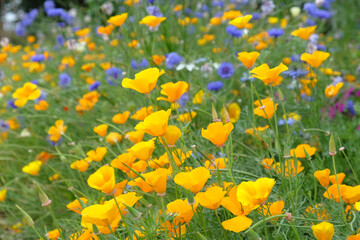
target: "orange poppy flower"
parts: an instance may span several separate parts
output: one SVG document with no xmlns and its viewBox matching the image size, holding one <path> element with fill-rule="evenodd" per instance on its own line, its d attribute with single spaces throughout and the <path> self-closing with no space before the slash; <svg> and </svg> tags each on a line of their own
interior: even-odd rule
<svg viewBox="0 0 360 240">
<path fill-rule="evenodd" d="M 169 148 L 170 147 L 174 147 L 176 142 L 180 138 L 182 134 L 180 129 L 177 127 L 173 125 L 169 125 L 171 126 L 168 126 L 166 132 L 164 136 L 165 141 Z"/>
<path fill-rule="evenodd" d="M 48 133 L 50 136 L 50 140 L 56 142 L 61 138 L 62 134 L 64 134 L 67 129 L 67 126 L 64 126 L 64 121 L 62 120 L 58 120 L 55 122 L 55 126 L 51 126 L 49 130 L 48 129 Z"/>
<path fill-rule="evenodd" d="M 316 148 L 311 146 L 307 144 L 299 144 L 295 149 L 291 149 L 290 151 L 290 155 L 293 157 L 300 158 L 306 158 L 306 154 L 307 152 L 308 156 L 313 156 L 315 154 L 316 150 Z"/>
<path fill-rule="evenodd" d="M 127 149 L 128 152 L 136 158 L 143 161 L 146 161 L 150 159 L 154 150 L 155 150 L 155 142 L 154 144 L 155 139 L 152 139 L 148 141 L 143 141 L 136 144 L 129 149 Z"/>
<path fill-rule="evenodd" d="M 225 169 L 226 166 L 225 161 L 228 162 L 228 159 L 226 158 L 217 158 L 211 161 L 207 160 L 206 162 L 205 160 L 204 166 L 209 169 L 211 170 L 220 169 Z"/>
<path fill-rule="evenodd" d="M 17 107 L 22 107 L 26 104 L 28 100 L 34 100 L 40 97 L 41 93 L 40 89 L 35 84 L 28 82 L 24 84 L 23 87 L 16 89 L 12 96 L 15 100 L 16 99 L 14 103 Z"/>
<path fill-rule="evenodd" d="M 154 188 L 148 183 L 143 179 L 139 177 L 138 177 L 133 180 L 128 182 L 128 185 L 131 186 L 136 186 L 140 188 L 142 192 L 146 193 L 150 193 L 154 191 Z"/>
<path fill-rule="evenodd" d="M 141 130 L 153 136 L 161 136 L 165 135 L 168 124 L 168 120 L 171 113 L 171 112 L 170 108 L 166 111 L 163 110 L 152 113 L 143 120 L 145 121 L 138 123 L 135 127 L 136 130 Z"/>
<path fill-rule="evenodd" d="M 255 181 L 256 182 L 251 181 L 243 182 L 238 185 L 237 190 L 237 198 L 244 208 L 249 209 L 255 209 L 261 205 L 264 204 L 270 194 L 271 191 L 276 182 L 274 179 L 266 178 L 260 178 Z"/>
<path fill-rule="evenodd" d="M 260 79 L 264 84 L 269 85 L 275 86 L 279 85 L 282 81 L 284 77 L 279 76 L 280 74 L 281 73 L 289 69 L 288 68 L 288 67 L 282 63 L 278 66 L 271 69 L 269 67 L 266 63 L 254 68 L 250 73 L 254 74 L 251 76 Z"/>
<path fill-rule="evenodd" d="M 157 100 L 164 100 L 170 102 L 175 102 L 179 100 L 181 96 L 189 90 L 189 85 L 187 82 L 181 81 L 179 81 L 175 83 L 169 82 L 165 84 L 161 85 L 162 91 L 161 89 L 161 94 L 167 96 L 167 98 L 162 97 L 158 97 Z"/>
<path fill-rule="evenodd" d="M 55 230 L 50 231 L 45 234 L 46 237 L 51 240 L 58 240 L 56 239 L 60 238 L 60 233 L 59 229 L 55 229 Z"/>
<path fill-rule="evenodd" d="M 137 131 L 128 132 L 126 133 L 125 138 L 128 139 L 135 144 L 142 141 L 144 136 L 145 132 L 141 130 Z"/>
<path fill-rule="evenodd" d="M 119 27 L 123 25 L 128 16 L 128 13 L 122 13 L 124 14 L 117 15 L 112 17 L 108 19 L 108 22 L 114 25 Z"/>
<path fill-rule="evenodd" d="M 244 215 L 240 215 L 230 219 L 223 222 L 222 223 L 223 228 L 226 230 L 227 230 L 238 233 L 247 229 L 251 226 L 252 222 L 252 220 Z"/>
<path fill-rule="evenodd" d="M 111 167 L 107 165 L 105 165 L 100 168 L 94 173 L 90 175 L 87 181 L 88 185 L 93 188 L 101 191 L 105 193 L 110 193 L 114 190 L 115 184 L 115 173 L 114 168 Z"/>
<path fill-rule="evenodd" d="M 45 100 L 40 100 L 38 104 L 34 105 L 35 110 L 40 111 L 46 111 L 48 109 L 49 105 Z"/>
<path fill-rule="evenodd" d="M 97 133 L 99 136 L 104 137 L 107 133 L 108 125 L 106 124 L 102 124 L 100 125 L 93 128 L 95 129 L 93 129 L 95 133 Z"/>
<path fill-rule="evenodd" d="M 130 167 L 131 169 L 134 162 L 136 159 L 132 154 L 128 153 L 124 153 L 122 154 L 121 154 L 111 162 L 111 166 L 115 168 L 117 168 L 124 172 L 127 172 L 131 170 L 127 167 Z"/>
<path fill-rule="evenodd" d="M 144 107 L 140 109 L 131 116 L 131 119 L 133 119 L 137 120 L 142 121 L 150 114 L 154 112 L 152 106 L 148 106 L 150 107 Z"/>
<path fill-rule="evenodd" d="M 189 223 L 191 220 L 196 209 L 198 205 L 197 201 L 192 205 L 189 204 L 188 199 L 180 200 L 182 199 L 178 199 L 174 201 L 167 204 L 167 212 L 168 214 L 172 214 L 176 217 L 174 217 L 174 222 L 176 226 L 180 223 Z"/>
<path fill-rule="evenodd" d="M 259 210 L 264 216 L 273 216 L 282 214 L 285 211 L 283 210 L 285 205 L 284 201 L 280 200 L 280 201 L 273 202 L 271 203 L 267 203 L 267 204 L 260 207 Z"/>
<path fill-rule="evenodd" d="M 22 168 L 22 172 L 26 173 L 33 176 L 37 176 L 40 170 L 42 163 L 41 161 L 37 160 L 31 162 L 30 163 Z"/>
<path fill-rule="evenodd" d="M 163 168 L 159 168 L 154 171 L 143 174 L 142 175 L 145 179 L 146 182 L 154 188 L 154 189 L 158 194 L 159 195 L 164 195 L 166 190 L 166 185 L 168 176 L 170 173 L 171 172 L 167 169 Z"/>
<path fill-rule="evenodd" d="M 306 62 L 307 63 L 311 66 L 315 68 L 318 68 L 330 55 L 329 53 L 320 51 L 316 51 L 311 54 L 307 53 L 303 53 L 300 58 L 301 60 Z"/>
<path fill-rule="evenodd" d="M 93 161 L 94 161 L 98 162 L 102 160 L 107 152 L 107 149 L 104 147 L 97 147 L 95 151 L 93 150 L 92 150 L 88 152 L 87 151 L 87 156 Z"/>
<path fill-rule="evenodd" d="M 278 104 L 277 103 L 275 104 L 273 100 L 269 97 L 265 99 L 263 99 L 261 100 L 261 104 L 259 100 L 255 101 L 254 104 L 256 107 L 254 110 L 254 114 L 258 116 L 262 117 L 266 119 L 268 118 L 271 119 L 277 109 Z"/>
<path fill-rule="evenodd" d="M 341 88 L 342 88 L 344 84 L 343 82 L 341 82 L 337 83 L 334 87 L 334 85 L 328 85 L 330 86 L 326 87 L 325 92 L 326 97 L 331 98 L 335 97 L 338 93 Z"/>
<path fill-rule="evenodd" d="M 338 173 L 336 176 L 337 176 L 338 184 L 340 184 L 341 184 L 346 175 L 343 173 Z M 337 184 L 336 182 L 336 178 L 335 175 L 331 175 L 330 174 L 329 179 L 332 184 Z"/>
<path fill-rule="evenodd" d="M 215 210 L 220 206 L 221 202 L 223 199 L 226 192 L 220 187 L 218 186 L 214 186 L 209 188 L 204 192 L 200 192 L 196 194 L 195 199 L 201 206 L 214 210 Z"/>
<path fill-rule="evenodd" d="M 91 160 L 89 157 L 88 161 L 85 159 L 75 161 L 69 166 L 73 169 L 76 169 L 81 172 L 85 172 L 88 168 L 89 167 L 89 163 Z"/>
<path fill-rule="evenodd" d="M 333 224 L 326 222 L 321 222 L 320 224 L 314 225 L 311 228 L 316 239 L 319 240 L 331 240 L 335 232 Z"/>
<path fill-rule="evenodd" d="M 6 188 L 1 190 L 0 191 L 0 202 L 4 201 L 6 199 L 7 189 Z"/>
<path fill-rule="evenodd" d="M 157 26 L 162 22 L 166 20 L 166 17 L 158 17 L 151 15 L 147 16 L 145 16 L 145 17 L 141 19 L 140 24 L 144 24 L 150 27 L 156 28 L 155 27 Z"/>
<path fill-rule="evenodd" d="M 237 54 L 237 58 L 243 63 L 246 68 L 250 69 L 254 64 L 256 60 L 260 55 L 260 53 L 255 51 L 251 52 L 241 52 Z"/>
<path fill-rule="evenodd" d="M 197 114 L 196 112 L 192 111 L 189 113 L 180 114 L 178 118 L 176 119 L 184 123 L 186 123 L 192 121 L 192 120 Z"/>
<path fill-rule="evenodd" d="M 269 169 L 268 170 L 272 168 L 273 162 L 274 161 L 271 157 L 271 160 L 270 158 L 266 158 L 261 161 L 261 164 L 265 169 Z"/>
<path fill-rule="evenodd" d="M 125 88 L 129 88 L 141 93 L 148 94 L 152 91 L 154 87 L 155 87 L 159 77 L 166 72 L 163 70 L 159 71 L 159 69 L 155 68 L 150 68 L 145 70 L 144 70 L 136 74 L 135 75 L 135 79 L 124 78 L 122 82 L 122 86 Z"/>
<path fill-rule="evenodd" d="M 230 21 L 229 24 L 235 26 L 240 29 L 245 28 L 249 21 L 252 19 L 252 15 L 247 15 L 239 17 L 238 17 Z"/>
<path fill-rule="evenodd" d="M 230 122 L 225 124 L 224 126 L 222 122 L 216 122 L 209 124 L 207 129 L 202 129 L 201 133 L 203 137 L 207 139 L 217 146 L 220 147 L 224 146 L 225 143 L 227 139 L 234 127 L 232 123 Z"/>
<path fill-rule="evenodd" d="M 197 193 L 201 191 L 201 190 L 204 186 L 206 182 L 210 177 L 210 172 L 207 168 L 203 167 L 198 167 L 189 172 L 181 172 L 177 174 L 174 178 L 175 183 L 189 190 L 194 193 Z"/>
<path fill-rule="evenodd" d="M 122 140 L 122 136 L 118 133 L 114 132 L 110 132 L 106 137 L 106 140 L 109 144 L 114 145 L 117 143 L 118 143 Z"/>
<path fill-rule="evenodd" d="M 327 167 L 326 169 L 317 171 L 314 174 L 315 178 L 318 180 L 321 185 L 321 186 L 325 187 L 325 188 L 329 186 L 329 179 L 330 171 Z"/>
<path fill-rule="evenodd" d="M 114 115 L 113 119 L 112 117 L 112 122 L 119 124 L 123 124 L 127 121 L 130 114 L 130 112 L 129 111 L 125 111 L 125 112 Z"/>
<path fill-rule="evenodd" d="M 290 177 L 288 176 L 294 177 L 298 174 L 304 170 L 304 168 L 299 160 L 298 162 L 297 160 L 297 165 L 295 165 L 295 163 L 294 159 L 289 159 L 285 161 L 284 171 L 286 177 Z M 278 174 L 281 174 L 282 170 L 282 168 L 280 162 L 278 162 L 274 164 L 273 167 Z"/>
<path fill-rule="evenodd" d="M 79 214 L 81 214 L 81 212 L 83 209 L 78 199 L 75 199 L 75 200 L 66 205 L 66 207 L 70 210 Z M 80 198 L 81 201 L 85 204 L 87 204 L 88 200 L 87 198 Z"/>
<path fill-rule="evenodd" d="M 314 33 L 317 26 L 311 26 L 309 27 L 304 28 L 300 28 L 296 30 L 295 30 L 290 34 L 297 37 L 298 37 L 304 40 L 308 40 L 310 36 Z"/>
</svg>

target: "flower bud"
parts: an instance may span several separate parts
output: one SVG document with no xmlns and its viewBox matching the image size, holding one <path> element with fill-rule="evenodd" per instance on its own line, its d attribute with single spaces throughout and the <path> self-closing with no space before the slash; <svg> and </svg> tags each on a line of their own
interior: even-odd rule
<svg viewBox="0 0 360 240">
<path fill-rule="evenodd" d="M 218 115 L 215 108 L 213 102 L 212 105 L 212 114 L 213 122 L 219 122 L 220 120 L 218 117 Z"/>
<path fill-rule="evenodd" d="M 48 197 L 47 195 L 39 185 L 38 183 L 34 181 L 35 182 L 33 182 L 36 187 L 37 190 L 43 207 L 50 205 L 52 202 Z"/>
<path fill-rule="evenodd" d="M 332 132 L 331 134 L 329 144 L 329 154 L 332 156 L 336 155 L 336 147 L 334 137 Z"/>
<path fill-rule="evenodd" d="M 225 122 L 230 122 L 231 120 L 228 112 L 225 106 L 223 106 L 223 110 L 224 114 Z"/>
<path fill-rule="evenodd" d="M 253 240 L 261 240 L 261 239 L 257 233 L 252 229 L 249 229 L 246 234 L 246 237 L 247 235 L 248 239 Z"/>
<path fill-rule="evenodd" d="M 142 215 L 142 213 L 134 208 L 125 204 L 126 203 L 122 203 L 125 207 L 126 205 L 126 208 L 131 216 L 136 220 L 140 219 L 141 215 Z"/>
<path fill-rule="evenodd" d="M 21 207 L 16 204 L 15 206 L 19 209 L 21 213 L 22 213 L 25 220 L 26 225 L 29 226 L 34 226 L 34 223 L 32 219 Z"/>
</svg>

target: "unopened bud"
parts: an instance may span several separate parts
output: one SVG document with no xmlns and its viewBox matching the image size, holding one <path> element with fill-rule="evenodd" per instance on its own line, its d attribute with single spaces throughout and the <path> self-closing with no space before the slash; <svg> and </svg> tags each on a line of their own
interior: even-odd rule
<svg viewBox="0 0 360 240">
<path fill-rule="evenodd" d="M 336 146 L 334 138 L 333 133 L 331 133 L 329 144 L 329 154 L 332 156 L 336 155 Z"/>
<path fill-rule="evenodd" d="M 212 105 L 212 114 L 213 122 L 220 122 L 221 121 L 218 117 L 218 115 L 215 108 L 213 102 Z"/>
<path fill-rule="evenodd" d="M 283 94 L 281 90 L 279 89 L 278 88 L 278 93 L 279 99 L 280 101 L 284 101 L 285 99 Z"/>
<path fill-rule="evenodd" d="M 253 240 L 261 240 L 261 239 L 257 233 L 252 229 L 249 229 L 246 234 L 246 237 L 247 235 L 248 239 Z"/>
<path fill-rule="evenodd" d="M 21 207 L 16 204 L 15 206 L 17 207 L 22 214 L 24 219 L 27 226 L 33 226 L 34 224 L 33 220 L 32 219 Z"/>
<path fill-rule="evenodd" d="M 131 216 L 136 220 L 140 219 L 140 218 L 142 214 L 141 212 L 132 207 L 127 205 L 124 202 L 123 205 L 126 206 L 126 208 Z"/>
<path fill-rule="evenodd" d="M 229 114 L 225 106 L 223 106 L 224 115 L 225 121 L 226 123 L 227 121 L 227 123 L 231 121 Z"/>
<path fill-rule="evenodd" d="M 35 182 L 33 182 L 36 187 L 37 190 L 43 207 L 50 205 L 52 202 L 48 197 L 47 195 L 39 185 L 38 183 L 34 181 Z"/>
</svg>

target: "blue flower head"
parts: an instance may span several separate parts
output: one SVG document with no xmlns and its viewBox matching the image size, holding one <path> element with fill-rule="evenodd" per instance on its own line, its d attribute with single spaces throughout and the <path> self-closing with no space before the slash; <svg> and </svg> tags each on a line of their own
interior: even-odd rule
<svg viewBox="0 0 360 240">
<path fill-rule="evenodd" d="M 214 81 L 216 82 L 212 82 L 207 85 L 207 89 L 211 91 L 219 91 L 222 87 L 223 89 L 223 82 L 221 81 Z"/>
<path fill-rule="evenodd" d="M 278 37 L 283 35 L 284 34 L 284 30 L 281 28 L 273 28 L 268 31 L 269 36 L 277 38 Z"/>
<path fill-rule="evenodd" d="M 101 84 L 99 81 L 96 81 L 89 86 L 89 91 L 93 91 L 97 89 Z"/>
<path fill-rule="evenodd" d="M 237 27 L 232 25 L 228 25 L 226 28 L 226 31 L 230 36 L 238 38 L 243 36 L 243 31 L 242 29 L 238 29 Z"/>
<path fill-rule="evenodd" d="M 176 66 L 180 64 L 180 62 L 184 60 L 183 57 L 182 57 L 175 52 L 172 52 L 168 54 L 167 53 L 165 63 L 166 67 L 170 69 L 174 69 Z"/>
<path fill-rule="evenodd" d="M 59 75 L 59 80 L 58 84 L 62 87 L 69 87 L 72 79 L 70 75 L 66 73 L 63 73 Z"/>
<path fill-rule="evenodd" d="M 235 70 L 232 64 L 228 62 L 225 62 L 221 63 L 221 64 L 218 69 L 218 75 L 222 78 L 224 79 L 232 77 L 235 71 Z"/>
</svg>

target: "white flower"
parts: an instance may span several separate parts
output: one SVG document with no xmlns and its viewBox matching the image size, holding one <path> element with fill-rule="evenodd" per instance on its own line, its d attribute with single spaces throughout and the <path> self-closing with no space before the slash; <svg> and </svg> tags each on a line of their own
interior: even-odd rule
<svg viewBox="0 0 360 240">
<path fill-rule="evenodd" d="M 301 11 L 301 8 L 297 7 L 291 7 L 290 10 L 291 15 L 294 17 L 300 16 L 299 15 Z"/>
<path fill-rule="evenodd" d="M 179 64 L 176 68 L 177 71 L 179 71 L 185 68 L 189 71 L 191 72 L 191 71 L 195 69 L 195 70 L 199 70 L 199 69 L 194 63 L 186 64 L 182 62 L 182 63 Z"/>
</svg>

